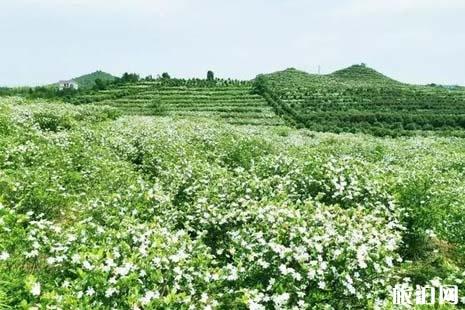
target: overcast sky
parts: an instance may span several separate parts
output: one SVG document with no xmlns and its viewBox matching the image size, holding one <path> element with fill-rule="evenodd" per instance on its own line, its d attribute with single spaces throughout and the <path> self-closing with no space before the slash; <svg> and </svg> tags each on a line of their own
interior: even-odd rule
<svg viewBox="0 0 465 310">
<path fill-rule="evenodd" d="M 328 73 L 355 63 L 363 62 L 381 72 L 404 82 L 421 83 L 465 84 L 465 0 L 328 0 L 324 1 L 300 0 L 81 0 L 0 0 L 0 85 L 38 85 L 81 75 L 99 69 L 119 76 L 126 71 L 146 75 L 167 72 L 176 77 L 204 77 L 207 70 L 212 70 L 220 77 L 251 79 L 258 74 L 293 67 L 315 73 L 320 64 L 322 73 Z"/>
</svg>

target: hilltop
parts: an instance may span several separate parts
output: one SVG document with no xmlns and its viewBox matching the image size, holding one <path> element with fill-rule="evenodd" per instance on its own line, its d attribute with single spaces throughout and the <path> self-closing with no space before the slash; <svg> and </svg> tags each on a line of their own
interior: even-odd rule
<svg viewBox="0 0 465 310">
<path fill-rule="evenodd" d="M 379 86 L 380 83 L 389 84 L 403 84 L 363 64 L 358 64 L 342 69 L 338 70 L 330 74 L 313 74 L 294 68 L 290 68 L 272 73 L 261 75 L 259 76 L 266 76 L 268 81 L 281 87 L 303 87 L 326 86 L 330 85 L 335 86 L 343 84 L 351 85 L 372 84 Z"/>
<path fill-rule="evenodd" d="M 339 79 L 344 79 L 354 81 L 379 82 L 388 83 L 400 83 L 393 79 L 388 77 L 372 68 L 368 67 L 364 63 L 360 64 L 356 64 L 344 69 L 338 70 L 330 74 L 329 76 Z"/>
<path fill-rule="evenodd" d="M 255 89 L 266 98 L 270 105 L 274 106 L 278 113 L 293 118 L 300 126 L 319 131 L 346 132 L 361 132 L 379 135 L 396 135 L 413 134 L 418 130 L 463 130 L 465 126 L 465 91 L 460 88 L 449 89 L 444 87 L 439 87 L 411 85 L 396 81 L 363 64 L 351 66 L 327 75 L 311 74 L 292 68 L 277 72 L 258 76 L 255 80 Z"/>
<path fill-rule="evenodd" d="M 88 90 L 92 89 L 95 85 L 95 82 L 98 78 L 102 81 L 107 83 L 115 81 L 118 78 L 108 73 L 99 70 L 95 71 L 95 72 L 83 75 L 69 79 L 70 80 L 74 80 L 78 85 L 81 90 Z M 58 84 L 59 83 L 55 83 L 53 84 L 47 85 L 44 87 L 57 88 Z"/>
<path fill-rule="evenodd" d="M 95 72 L 77 77 L 72 79 L 74 80 L 78 83 L 79 87 L 84 89 L 88 89 L 92 88 L 95 84 L 95 80 L 99 79 L 105 82 L 109 82 L 113 81 L 117 78 L 116 77 L 108 73 L 101 71 L 95 71 Z"/>
</svg>

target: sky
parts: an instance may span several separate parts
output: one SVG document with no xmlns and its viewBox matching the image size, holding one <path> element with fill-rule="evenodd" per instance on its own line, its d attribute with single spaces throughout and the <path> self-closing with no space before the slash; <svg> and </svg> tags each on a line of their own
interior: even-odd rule
<svg viewBox="0 0 465 310">
<path fill-rule="evenodd" d="M 357 63 L 363 63 L 391 77 L 404 82 L 419 84 L 433 83 L 465 85 L 465 0 L 233 0 L 13 0 L 0 0 L 0 86 L 42 85 L 100 70 L 120 76 L 123 72 L 135 72 L 143 76 L 169 72 L 172 77 L 205 77 L 208 70 L 213 70 L 217 77 L 251 79 L 261 73 L 267 73 L 291 67 L 314 73 L 321 67 L 321 73 L 329 73 Z"/>
</svg>

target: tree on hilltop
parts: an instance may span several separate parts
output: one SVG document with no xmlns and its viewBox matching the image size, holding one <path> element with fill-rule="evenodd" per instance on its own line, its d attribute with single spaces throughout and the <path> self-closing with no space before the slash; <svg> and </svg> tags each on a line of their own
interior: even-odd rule
<svg viewBox="0 0 465 310">
<path fill-rule="evenodd" d="M 214 75 L 213 71 L 209 70 L 207 73 L 207 81 L 213 81 L 214 79 Z"/>
<path fill-rule="evenodd" d="M 122 82 L 125 83 L 134 83 L 139 81 L 139 75 L 135 73 L 126 73 L 128 72 L 124 73 L 121 79 Z"/>
</svg>

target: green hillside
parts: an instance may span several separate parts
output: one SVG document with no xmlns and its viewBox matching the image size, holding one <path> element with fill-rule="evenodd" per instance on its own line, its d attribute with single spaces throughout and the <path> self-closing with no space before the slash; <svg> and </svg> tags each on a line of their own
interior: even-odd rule
<svg viewBox="0 0 465 310">
<path fill-rule="evenodd" d="M 86 94 L 76 98 L 75 103 L 91 103 L 116 107 L 125 114 L 134 115 L 156 115 L 200 118 L 221 119 L 231 124 L 252 125 L 265 125 L 270 126 L 283 125 L 284 121 L 275 114 L 273 110 L 261 96 L 252 93 L 252 84 L 248 82 L 231 82 L 219 80 L 209 84 L 202 80 L 189 83 L 183 80 L 153 80 L 121 85 L 116 85 L 106 90 Z"/>
<path fill-rule="evenodd" d="M 78 77 L 73 79 L 74 80 L 78 83 L 79 87 L 85 89 L 91 89 L 95 84 L 95 80 L 99 79 L 105 82 L 109 82 L 113 81 L 117 78 L 116 77 L 108 73 L 101 71 L 97 71 L 92 73 L 84 75 Z"/>
<path fill-rule="evenodd" d="M 113 83 L 106 90 L 81 92 L 71 101 L 78 104 L 89 103 L 112 106 L 129 115 L 158 115 L 197 118 L 211 118 L 220 119 L 232 124 L 276 125 L 293 124 L 316 131 L 345 132 L 360 132 L 383 136 L 413 135 L 420 131 L 439 131 L 446 134 L 457 134 L 465 129 L 465 90 L 460 87 L 447 87 L 432 85 L 425 86 L 405 84 L 390 78 L 361 63 L 326 75 L 311 74 L 292 68 L 282 71 L 258 76 L 253 82 L 224 80 L 218 79 L 211 81 L 196 79 L 191 80 L 169 79 L 144 80 L 134 83 Z M 89 80 L 105 73 L 84 76 L 84 80 Z"/>
<path fill-rule="evenodd" d="M 400 83 L 384 75 L 373 69 L 368 67 L 364 63 L 359 65 L 353 65 L 349 67 L 344 69 L 338 70 L 329 75 L 334 78 L 343 80 L 364 82 L 373 83 L 377 82 L 384 83 Z"/>
<path fill-rule="evenodd" d="M 349 132 L 362 132 L 380 135 L 399 135 L 412 134 L 417 130 L 437 130 L 446 131 L 461 130 L 465 128 L 465 91 L 460 88 L 449 89 L 444 87 L 409 85 L 395 81 L 363 65 L 357 65 L 326 75 L 309 74 L 295 69 L 289 69 L 279 72 L 258 76 L 254 83 L 256 92 L 266 97 L 268 102 L 281 114 L 292 118 L 300 125 L 316 131 Z"/>
</svg>

